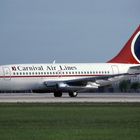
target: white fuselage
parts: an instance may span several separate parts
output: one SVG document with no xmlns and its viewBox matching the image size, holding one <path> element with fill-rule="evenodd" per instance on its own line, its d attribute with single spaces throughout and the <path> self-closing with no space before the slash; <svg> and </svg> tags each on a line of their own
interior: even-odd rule
<svg viewBox="0 0 140 140">
<path fill-rule="evenodd" d="M 74 63 L 66 64 L 60 63 L 62 64 L 24 64 L 6 65 L 0 66 L 0 89 L 1 91 L 8 90 L 28 90 L 39 89 L 43 89 L 47 90 L 46 86 L 45 86 L 44 82 L 55 81 L 61 81 L 77 79 L 91 77 L 102 76 L 107 75 L 111 75 L 127 73 L 129 69 L 130 66 L 135 66 L 135 64 L 126 64 L 106 63 L 84 63 L 78 64 L 80 63 Z"/>
</svg>

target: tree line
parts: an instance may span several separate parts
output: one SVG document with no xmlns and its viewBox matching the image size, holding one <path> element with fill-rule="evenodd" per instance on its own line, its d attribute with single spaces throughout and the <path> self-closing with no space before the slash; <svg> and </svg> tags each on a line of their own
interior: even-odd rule
<svg viewBox="0 0 140 140">
<path fill-rule="evenodd" d="M 140 88 L 140 83 L 139 82 L 135 82 L 131 83 L 130 80 L 124 80 L 119 83 L 119 88 L 121 92 L 138 92 Z"/>
</svg>

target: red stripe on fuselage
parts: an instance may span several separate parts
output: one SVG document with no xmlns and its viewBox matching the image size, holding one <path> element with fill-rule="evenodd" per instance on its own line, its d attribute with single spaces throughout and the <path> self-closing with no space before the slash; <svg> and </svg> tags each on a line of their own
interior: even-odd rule
<svg viewBox="0 0 140 140">
<path fill-rule="evenodd" d="M 97 74 L 99 75 L 45 75 L 47 76 L 43 75 L 41 77 L 41 75 L 27 76 L 28 75 L 22 76 L 0 76 L 0 78 L 44 78 L 42 77 L 47 78 L 45 77 L 49 78 L 54 77 L 55 78 L 68 77 L 89 77 L 102 76 L 109 76 L 107 75 L 101 75 Z"/>
</svg>

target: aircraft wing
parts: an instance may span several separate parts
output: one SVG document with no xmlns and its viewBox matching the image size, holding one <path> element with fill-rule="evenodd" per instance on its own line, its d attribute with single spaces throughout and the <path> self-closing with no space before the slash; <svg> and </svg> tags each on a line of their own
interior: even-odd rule
<svg viewBox="0 0 140 140">
<path fill-rule="evenodd" d="M 46 87 L 54 88 L 53 87 L 63 91 L 80 91 L 87 90 L 96 89 L 101 86 L 104 86 L 112 84 L 112 83 L 117 81 L 121 79 L 126 75 L 128 75 L 128 73 L 124 74 L 120 74 L 112 75 L 105 76 L 107 75 L 101 76 L 86 77 L 84 78 L 75 79 L 60 81 L 46 81 L 43 83 L 47 86 Z"/>
<path fill-rule="evenodd" d="M 140 67 L 139 65 L 137 66 L 130 67 L 127 73 L 116 74 L 110 75 L 93 76 L 82 78 L 73 79 L 69 80 L 53 81 L 45 81 L 44 83 L 49 89 L 49 87 L 53 88 L 54 87 L 60 90 L 65 91 L 77 91 L 93 89 L 97 89 L 98 87 L 110 85 L 115 82 L 122 80 L 125 80 L 131 77 L 131 76 L 135 76 L 139 74 L 140 74 Z"/>
</svg>

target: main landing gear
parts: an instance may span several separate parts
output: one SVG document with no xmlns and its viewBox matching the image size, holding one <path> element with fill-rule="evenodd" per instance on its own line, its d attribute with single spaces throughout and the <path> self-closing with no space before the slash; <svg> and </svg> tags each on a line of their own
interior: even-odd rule
<svg viewBox="0 0 140 140">
<path fill-rule="evenodd" d="M 62 97 L 62 92 L 58 91 L 60 92 L 54 92 L 54 97 Z M 70 92 L 68 93 L 70 97 L 75 97 L 79 94 L 76 92 Z"/>
<path fill-rule="evenodd" d="M 62 92 L 54 92 L 54 97 L 62 97 Z"/>
<path fill-rule="evenodd" d="M 76 92 L 69 92 L 69 96 L 72 97 L 77 97 L 78 93 Z"/>
</svg>

